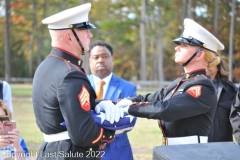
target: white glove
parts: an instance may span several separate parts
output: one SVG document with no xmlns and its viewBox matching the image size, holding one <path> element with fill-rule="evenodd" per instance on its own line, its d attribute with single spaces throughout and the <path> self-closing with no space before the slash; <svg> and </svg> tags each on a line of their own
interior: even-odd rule
<svg viewBox="0 0 240 160">
<path fill-rule="evenodd" d="M 119 111 L 125 113 L 130 114 L 128 112 L 129 106 L 124 107 L 126 108 L 118 108 L 121 110 Z"/>
<path fill-rule="evenodd" d="M 122 108 L 128 107 L 129 109 L 129 107 L 133 102 L 131 100 L 124 98 L 126 99 L 123 99 L 116 104 L 117 107 Z"/>
<path fill-rule="evenodd" d="M 96 105 L 95 110 L 96 113 L 100 113 L 100 111 L 105 111 L 105 117 L 106 115 L 105 119 L 109 121 L 112 125 L 113 123 L 115 122 L 113 121 L 118 122 L 121 116 L 123 119 L 124 114 L 123 110 L 119 110 L 121 109 L 117 107 L 110 101 L 101 101 L 100 103 Z"/>
</svg>

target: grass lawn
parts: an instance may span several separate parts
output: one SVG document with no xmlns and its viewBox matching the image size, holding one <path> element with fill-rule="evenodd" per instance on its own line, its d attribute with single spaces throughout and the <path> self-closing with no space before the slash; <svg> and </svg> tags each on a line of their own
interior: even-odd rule
<svg viewBox="0 0 240 160">
<path fill-rule="evenodd" d="M 40 146 L 43 141 L 43 135 L 37 127 L 33 111 L 31 96 L 32 92 L 31 88 L 31 84 L 10 84 L 12 89 L 13 99 L 14 114 L 14 118 L 17 123 L 17 127 L 20 131 L 21 135 L 25 140 L 29 149 L 29 151 L 34 152 L 38 151 Z M 131 132 L 128 133 L 130 141 L 134 155 L 134 160 L 148 160 L 152 159 L 152 151 L 153 147 L 161 145 L 161 134 L 156 120 L 150 120 L 142 118 L 138 118 L 138 119 L 134 128 Z M 33 156 L 32 159 L 36 159 Z"/>
<path fill-rule="evenodd" d="M 149 120 L 145 118 L 138 118 L 135 126 L 133 130 L 132 131 L 128 133 L 128 135 L 131 145 L 133 151 L 134 157 L 135 160 L 151 160 L 152 158 L 153 147 L 161 145 L 161 135 L 162 135 L 158 127 L 158 122 L 155 120 Z"/>
</svg>

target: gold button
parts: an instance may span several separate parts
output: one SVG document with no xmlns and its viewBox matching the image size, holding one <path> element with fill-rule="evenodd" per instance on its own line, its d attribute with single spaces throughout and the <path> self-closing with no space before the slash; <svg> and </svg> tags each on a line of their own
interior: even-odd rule
<svg viewBox="0 0 240 160">
<path fill-rule="evenodd" d="M 69 63 L 70 63 L 70 61 L 66 61 Z"/>
<path fill-rule="evenodd" d="M 81 64 L 81 60 L 79 60 L 78 63 L 79 66 Z"/>
<path fill-rule="evenodd" d="M 105 135 L 103 135 L 103 138 L 105 138 Z"/>
<path fill-rule="evenodd" d="M 90 151 L 92 151 L 92 148 L 89 148 Z"/>
<path fill-rule="evenodd" d="M 111 139 L 112 137 L 113 136 L 108 137 Z"/>
</svg>

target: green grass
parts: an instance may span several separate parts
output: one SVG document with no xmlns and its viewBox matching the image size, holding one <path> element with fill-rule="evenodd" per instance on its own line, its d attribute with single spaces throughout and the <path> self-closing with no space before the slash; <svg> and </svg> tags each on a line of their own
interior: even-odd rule
<svg viewBox="0 0 240 160">
<path fill-rule="evenodd" d="M 31 97 L 32 93 L 32 84 L 26 83 L 28 84 L 10 84 L 12 91 L 12 95 L 14 96 L 27 97 Z"/>
<path fill-rule="evenodd" d="M 134 159 L 137 160 L 148 160 L 152 159 L 152 151 L 154 146 L 158 146 L 161 145 L 161 133 L 158 127 L 158 122 L 155 120 L 149 120 L 145 118 L 138 118 L 135 126 L 132 131 L 128 133 L 128 135 L 131 145 L 134 155 Z"/>
<path fill-rule="evenodd" d="M 29 149 L 29 150 L 33 151 L 37 151 L 39 147 L 40 146 L 36 146 L 36 148 L 34 145 L 42 142 L 43 140 L 43 135 L 38 128 L 36 124 L 35 117 L 33 111 L 32 102 L 29 100 L 24 100 L 21 98 L 13 98 L 14 116 L 14 118 L 17 123 L 17 127 L 20 131 L 21 135 L 25 140 L 27 144 L 30 144 Z"/>
<path fill-rule="evenodd" d="M 29 151 L 33 152 L 37 152 L 40 146 L 43 141 L 43 135 L 40 131 L 36 124 L 32 103 L 31 97 L 32 91 L 31 84 L 11 84 L 12 92 L 13 96 L 14 118 L 17 123 L 17 127 L 20 131 L 21 135 L 25 140 L 29 149 Z M 150 120 L 142 118 L 138 118 L 138 119 L 134 128 L 131 132 L 128 133 L 129 138 L 134 155 L 134 160 L 148 160 L 152 159 L 152 153 L 153 147 L 161 145 L 161 134 L 156 120 Z M 32 157 L 32 160 L 36 158 Z"/>
</svg>

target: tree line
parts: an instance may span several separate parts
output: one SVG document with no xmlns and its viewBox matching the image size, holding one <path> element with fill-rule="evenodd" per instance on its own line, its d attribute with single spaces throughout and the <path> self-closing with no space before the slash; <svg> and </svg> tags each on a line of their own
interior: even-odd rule
<svg viewBox="0 0 240 160">
<path fill-rule="evenodd" d="M 193 19 L 211 32 L 224 44 L 225 49 L 220 53 L 228 64 L 231 72 L 231 77 L 236 84 L 240 79 L 240 1 L 238 0 L 54 0 L 50 1 L 44 0 L 0 0 L 0 35 L 0 53 L 0 77 L 5 77 L 6 81 L 13 77 L 32 78 L 37 67 L 49 53 L 51 49 L 51 40 L 48 31 L 47 26 L 41 23 L 42 19 L 60 11 L 85 3 L 91 2 L 92 6 L 89 16 L 92 23 L 98 28 L 92 31 L 93 37 L 91 41 L 93 42 L 99 39 L 103 40 L 111 44 L 114 50 L 114 71 L 117 75 L 129 80 L 172 80 L 179 76 L 183 72 L 182 67 L 174 63 L 175 44 L 171 41 L 180 36 L 183 30 L 183 22 L 184 18 L 189 18 Z M 89 74 L 88 60 L 89 55 L 85 54 L 82 58 L 84 62 L 84 67 Z"/>
</svg>

